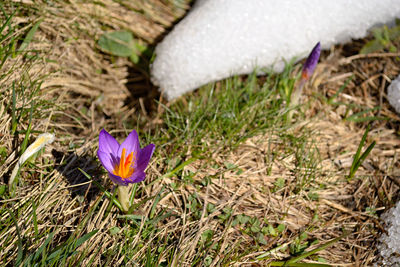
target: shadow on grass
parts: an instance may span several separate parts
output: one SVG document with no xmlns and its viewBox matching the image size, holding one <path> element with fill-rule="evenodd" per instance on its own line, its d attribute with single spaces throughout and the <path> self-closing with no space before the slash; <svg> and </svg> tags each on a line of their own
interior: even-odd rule
<svg viewBox="0 0 400 267">
<path fill-rule="evenodd" d="M 151 117 L 157 111 L 158 105 L 156 100 L 160 101 L 162 98 L 158 87 L 152 84 L 150 77 L 150 67 L 155 55 L 154 54 L 155 48 L 173 29 L 179 22 L 185 18 L 185 14 L 174 20 L 169 27 L 165 27 L 163 32 L 152 41 L 142 53 L 139 58 L 139 62 L 133 64 L 133 66 L 128 68 L 128 74 L 126 86 L 130 93 L 130 97 L 127 99 L 125 104 L 131 107 L 134 107 L 142 112 L 145 116 L 149 115 Z M 195 1 L 184 1 L 191 7 L 193 6 Z M 189 7 L 186 11 L 187 13 L 190 9 Z M 166 103 L 166 100 L 162 101 Z"/>
<path fill-rule="evenodd" d="M 138 63 L 128 68 L 128 74 L 126 86 L 130 93 L 130 97 L 126 100 L 125 104 L 129 106 L 133 107 L 137 110 L 140 110 L 143 115 L 147 116 L 151 116 L 153 112 L 157 110 L 157 105 L 156 100 L 159 100 L 161 95 L 157 87 L 152 84 L 150 76 L 150 67 L 153 54 L 154 50 L 154 46 L 149 46 L 141 55 Z"/>
<path fill-rule="evenodd" d="M 83 197 L 85 201 L 89 202 L 99 195 L 102 192 L 86 178 L 77 168 L 80 168 L 90 175 L 94 179 L 101 184 L 103 184 L 102 180 L 95 178 L 101 176 L 101 172 L 99 167 L 97 163 L 94 159 L 89 156 L 79 156 L 75 153 L 66 154 L 63 152 L 58 151 L 53 149 L 51 152 L 55 159 L 55 167 L 64 178 L 68 182 L 69 186 L 68 190 L 70 191 L 72 198 L 77 196 L 81 198 Z"/>
</svg>

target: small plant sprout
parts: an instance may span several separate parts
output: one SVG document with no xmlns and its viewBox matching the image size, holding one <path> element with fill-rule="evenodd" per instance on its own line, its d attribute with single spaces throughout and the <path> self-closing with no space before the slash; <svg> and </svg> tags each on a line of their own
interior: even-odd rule
<svg viewBox="0 0 400 267">
<path fill-rule="evenodd" d="M 110 178 L 117 186 L 118 198 L 124 212 L 128 211 L 130 207 L 130 199 L 129 197 L 130 185 L 134 183 L 139 183 L 145 179 L 145 170 L 155 149 L 155 144 L 150 144 L 142 149 L 141 150 L 137 132 L 134 129 L 120 145 L 108 132 L 103 129 L 99 135 L 99 148 L 97 154 L 100 161 L 104 167 L 108 172 Z"/>
<path fill-rule="evenodd" d="M 358 148 L 355 155 L 354 156 L 352 164 L 349 171 L 348 180 L 351 180 L 354 176 L 358 169 L 364 161 L 374 147 L 376 143 L 376 141 L 374 141 L 366 148 L 362 154 L 361 155 L 361 150 L 365 143 L 367 138 L 368 133 L 370 129 L 370 125 L 368 125 L 359 144 Z"/>
<path fill-rule="evenodd" d="M 296 106 L 299 102 L 303 88 L 305 84 L 312 76 L 314 72 L 318 62 L 320 55 L 321 49 L 320 42 L 318 42 L 314 47 L 308 57 L 304 65 L 302 70 L 300 82 L 299 83 L 292 94 L 290 103 L 290 107 L 292 107 Z M 290 115 L 289 118 L 291 117 Z"/>
<path fill-rule="evenodd" d="M 18 172 L 21 166 L 31 157 L 42 149 L 47 144 L 49 144 L 53 142 L 55 137 L 53 134 L 49 133 L 44 133 L 39 135 L 37 139 L 29 146 L 21 156 L 14 168 L 12 172 L 11 176 L 9 180 L 9 191 L 12 196 L 14 194 L 15 184 L 17 183 L 17 179 L 16 178 L 18 174 Z"/>
</svg>

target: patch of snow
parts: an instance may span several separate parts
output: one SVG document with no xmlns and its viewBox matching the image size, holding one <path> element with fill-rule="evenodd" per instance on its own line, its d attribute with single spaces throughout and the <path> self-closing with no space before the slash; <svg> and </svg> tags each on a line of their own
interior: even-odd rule
<svg viewBox="0 0 400 267">
<path fill-rule="evenodd" d="M 379 266 L 400 266 L 400 202 L 398 202 L 396 206 L 384 213 L 381 218 L 386 224 L 385 230 L 388 232 L 383 234 L 379 239 L 378 249 L 383 261 L 379 262 Z"/>
<path fill-rule="evenodd" d="M 395 80 L 394 79 L 390 85 L 389 84 L 388 90 L 387 97 L 390 104 L 396 111 L 398 113 L 400 113 L 400 76 L 398 76 Z"/>
</svg>

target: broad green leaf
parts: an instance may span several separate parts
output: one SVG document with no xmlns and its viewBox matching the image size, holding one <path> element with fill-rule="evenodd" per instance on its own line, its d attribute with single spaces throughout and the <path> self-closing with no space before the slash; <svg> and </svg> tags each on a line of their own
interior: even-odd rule
<svg viewBox="0 0 400 267">
<path fill-rule="evenodd" d="M 371 53 L 384 49 L 384 46 L 380 40 L 375 39 L 375 40 L 370 41 L 365 44 L 360 51 L 360 54 L 366 54 Z"/>
<path fill-rule="evenodd" d="M 136 49 L 135 48 L 135 42 L 132 33 L 127 31 L 116 31 L 107 33 L 101 36 L 98 42 L 99 47 L 105 52 L 109 53 L 116 56 L 129 57 L 135 54 Z"/>
</svg>

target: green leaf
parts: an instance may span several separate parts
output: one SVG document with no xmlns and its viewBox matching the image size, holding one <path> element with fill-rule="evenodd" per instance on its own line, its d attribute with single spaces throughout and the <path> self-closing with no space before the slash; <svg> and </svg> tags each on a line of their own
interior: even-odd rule
<svg viewBox="0 0 400 267">
<path fill-rule="evenodd" d="M 12 112 L 11 129 L 11 134 L 14 134 L 16 130 L 17 126 L 16 111 L 16 104 L 17 100 L 16 99 L 15 82 L 13 82 L 12 85 Z"/>
<path fill-rule="evenodd" d="M 250 217 L 242 214 L 241 214 L 237 216 L 238 220 L 239 220 L 240 224 L 246 224 L 250 219 Z"/>
<path fill-rule="evenodd" d="M 224 162 L 225 167 L 230 170 L 233 169 L 237 168 L 238 167 L 234 164 L 229 162 Z"/>
<path fill-rule="evenodd" d="M 140 57 L 136 54 L 134 53 L 130 55 L 129 58 L 134 64 L 138 64 L 140 59 Z"/>
<path fill-rule="evenodd" d="M 208 202 L 207 207 L 206 209 L 208 213 L 211 213 L 215 211 L 215 205 L 211 204 L 213 203 L 209 203 Z"/>
<path fill-rule="evenodd" d="M 120 203 L 116 197 L 115 199 L 115 196 L 106 190 L 101 184 L 96 181 L 88 174 L 84 171 L 82 169 L 78 168 L 78 169 L 83 175 L 94 183 L 104 194 L 107 197 L 122 211 L 123 211 L 122 207 Z"/>
<path fill-rule="evenodd" d="M 310 199 L 314 201 L 318 201 L 319 197 L 318 193 L 314 192 L 308 192 L 308 194 L 307 194 Z"/>
<path fill-rule="evenodd" d="M 389 36 L 390 40 L 394 40 L 400 37 L 400 25 L 399 25 L 397 26 L 396 26 L 392 28 L 389 29 Z"/>
<path fill-rule="evenodd" d="M 348 121 L 359 122 L 375 120 L 383 120 L 386 118 L 374 116 L 368 116 L 364 117 L 364 115 L 368 114 L 368 113 L 376 111 L 380 109 L 380 108 L 378 105 L 377 107 L 371 108 L 366 109 L 351 115 L 347 117 L 343 120 Z"/>
<path fill-rule="evenodd" d="M 348 180 L 351 180 L 354 176 L 356 172 L 359 167 L 366 158 L 373 148 L 375 146 L 376 142 L 374 141 L 370 144 L 360 157 L 361 150 L 365 143 L 367 138 L 368 133 L 370 129 L 370 125 L 368 125 L 359 144 L 358 148 L 355 155 L 354 154 L 352 165 L 350 168 L 349 174 L 348 176 Z"/>
<path fill-rule="evenodd" d="M 129 206 L 131 207 L 133 204 L 134 199 L 136 195 L 136 192 L 138 187 L 138 183 L 135 183 L 133 186 L 129 201 Z"/>
<path fill-rule="evenodd" d="M 6 190 L 7 186 L 5 185 L 1 185 L 0 188 L 0 196 L 3 196 Z"/>
<path fill-rule="evenodd" d="M 116 31 L 107 33 L 103 34 L 98 41 L 98 44 L 101 50 L 112 55 L 124 57 L 129 57 L 136 54 L 135 43 L 132 33 L 127 31 Z"/>
<path fill-rule="evenodd" d="M 16 217 L 10 209 L 6 208 L 10 215 L 14 224 L 16 229 L 18 239 L 17 241 L 18 253 L 17 251 L 16 265 L 18 266 L 22 263 L 23 257 L 23 241 Z"/>
<path fill-rule="evenodd" d="M 164 190 L 165 186 L 163 186 L 155 198 L 155 199 L 151 208 L 150 214 L 149 217 L 151 219 L 153 219 L 154 216 L 156 211 L 156 207 L 160 200 L 164 197 L 166 196 L 164 195 L 163 197 L 162 194 Z"/>
<path fill-rule="evenodd" d="M 182 163 L 174 169 L 171 171 L 161 176 L 160 176 L 145 186 L 146 188 L 150 187 L 154 184 L 158 182 L 164 178 L 173 176 L 176 173 L 181 170 L 186 166 L 194 162 L 200 158 L 201 157 L 193 157 L 191 158 L 190 158 L 186 161 Z"/>
<path fill-rule="evenodd" d="M 31 104 L 31 107 L 29 117 L 29 121 L 28 128 L 26 132 L 25 137 L 21 145 L 20 155 L 22 155 L 25 151 L 26 150 L 29 138 L 32 126 L 32 119 L 34 108 L 34 100 Z"/>
<path fill-rule="evenodd" d="M 97 229 L 92 231 L 91 232 L 86 234 L 78 239 L 75 244 L 74 247 L 77 248 L 83 244 L 83 243 L 89 239 L 99 231 Z"/>
<path fill-rule="evenodd" d="M 260 226 L 255 224 L 256 225 L 252 225 L 250 228 L 250 229 L 253 233 L 257 233 L 261 231 L 261 230 Z"/>
<path fill-rule="evenodd" d="M 354 75 L 353 75 L 349 77 L 334 95 L 327 100 L 328 104 L 334 104 L 334 102 L 333 102 L 339 95 L 347 86 L 354 77 Z"/>
<path fill-rule="evenodd" d="M 275 237 L 278 235 L 278 234 L 274 228 L 271 224 L 268 224 L 268 230 L 269 234 Z"/>
<path fill-rule="evenodd" d="M 334 239 L 308 252 L 303 253 L 303 254 L 298 256 L 291 259 L 286 262 L 287 264 L 291 264 L 296 263 L 301 260 L 305 259 L 305 258 L 310 256 L 322 250 L 323 250 L 337 242 L 348 235 L 348 233 L 344 232 L 341 236 Z M 291 265 L 287 265 L 289 266 Z"/>
<path fill-rule="evenodd" d="M 380 28 L 378 28 L 372 29 L 373 37 L 374 35 L 375 39 L 380 41 L 381 42 L 385 40 L 384 37 L 384 27 Z"/>
<path fill-rule="evenodd" d="M 258 233 L 257 238 L 258 243 L 259 243 L 263 245 L 267 245 L 267 242 L 263 234 L 262 233 Z"/>
<path fill-rule="evenodd" d="M 311 263 L 289 263 L 281 261 L 273 261 L 275 262 L 271 262 L 269 266 L 277 266 L 294 267 L 330 267 L 332 266 L 327 264 Z"/>
<path fill-rule="evenodd" d="M 278 245 L 278 246 L 256 257 L 257 260 L 262 260 L 266 258 L 270 257 L 270 255 L 279 251 L 280 250 L 286 249 L 287 248 L 287 244 L 281 244 L 283 245 Z M 282 265 L 275 265 L 278 266 L 284 266 Z M 283 263 L 285 263 L 284 261 Z M 273 266 L 272 264 L 271 266 Z"/>
<path fill-rule="evenodd" d="M 33 257 L 33 261 L 34 261 L 38 260 L 40 256 L 52 240 L 54 235 L 57 232 L 55 231 L 51 232 L 48 236 L 48 237 L 45 241 L 38 249 L 34 255 Z"/>
<path fill-rule="evenodd" d="M 62 245 L 57 249 L 53 252 L 51 253 L 47 259 L 47 261 L 53 260 L 53 262 L 60 257 L 62 257 L 65 259 L 77 253 L 76 249 L 98 232 L 98 230 L 96 229 L 86 234 L 78 239 L 71 245 L 70 244 Z"/>
<path fill-rule="evenodd" d="M 24 40 L 18 50 L 18 52 L 20 52 L 24 51 L 30 42 L 32 41 L 33 37 L 42 21 L 44 20 L 42 19 L 39 20 L 39 21 L 35 23 L 29 31 L 24 39 Z"/>
<path fill-rule="evenodd" d="M 283 224 L 279 224 L 276 229 L 277 229 L 278 232 L 281 233 L 285 230 L 285 225 Z"/>
<path fill-rule="evenodd" d="M 389 48 L 389 52 L 393 53 L 397 52 L 397 49 L 394 45 L 390 44 Z"/>
<path fill-rule="evenodd" d="M 359 167 L 369 154 L 375 145 L 376 143 L 376 141 L 373 141 L 367 148 L 363 153 L 357 162 L 355 170 L 356 168 L 356 171 Z"/>
<path fill-rule="evenodd" d="M 382 44 L 381 40 L 376 39 L 371 41 L 370 41 L 365 44 L 360 51 L 360 54 L 366 54 L 371 53 L 382 50 L 384 49 L 384 45 Z"/>
<path fill-rule="evenodd" d="M 207 242 L 211 240 L 212 240 L 213 234 L 214 236 L 214 231 L 210 229 L 206 230 L 201 234 L 201 239 L 203 242 Z"/>
</svg>

